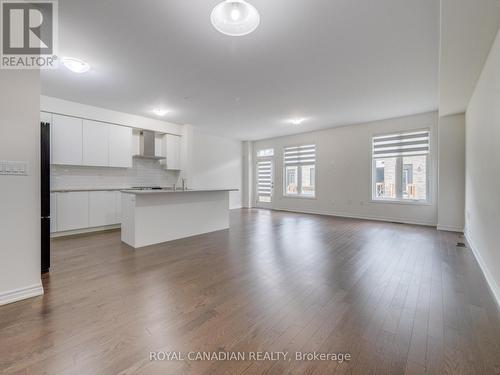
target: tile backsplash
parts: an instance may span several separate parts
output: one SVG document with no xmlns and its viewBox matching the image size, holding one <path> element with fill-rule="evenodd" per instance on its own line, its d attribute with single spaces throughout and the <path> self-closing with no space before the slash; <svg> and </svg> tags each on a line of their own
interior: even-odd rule
<svg viewBox="0 0 500 375">
<path fill-rule="evenodd" d="M 179 172 L 165 170 L 159 161 L 144 159 L 134 159 L 132 168 L 87 167 L 77 166 L 51 165 L 51 189 L 93 188 L 116 188 L 136 186 L 170 186 L 178 181 Z"/>
</svg>

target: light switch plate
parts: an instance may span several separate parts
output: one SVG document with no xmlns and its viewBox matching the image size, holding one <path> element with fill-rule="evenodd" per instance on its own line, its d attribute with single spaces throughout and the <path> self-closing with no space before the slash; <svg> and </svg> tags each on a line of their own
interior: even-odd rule
<svg viewBox="0 0 500 375">
<path fill-rule="evenodd" d="M 24 176 L 28 176 L 28 162 L 24 161 L 10 161 L 0 160 L 0 175 Z"/>
</svg>

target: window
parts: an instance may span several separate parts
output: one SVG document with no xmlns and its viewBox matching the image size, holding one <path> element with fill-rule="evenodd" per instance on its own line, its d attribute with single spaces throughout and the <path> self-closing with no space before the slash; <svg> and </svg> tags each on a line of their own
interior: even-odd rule
<svg viewBox="0 0 500 375">
<path fill-rule="evenodd" d="M 274 149 L 271 148 L 269 149 L 258 150 L 257 152 L 257 157 L 269 157 L 274 156 Z"/>
<path fill-rule="evenodd" d="M 396 199 L 396 170 L 397 158 L 381 158 L 379 159 L 375 159 L 375 193 L 376 191 L 375 199 Z"/>
<path fill-rule="evenodd" d="M 296 166 L 287 166 L 286 168 L 285 166 L 286 181 L 286 185 L 285 194 L 288 195 L 297 195 L 298 193 L 298 167 Z"/>
<path fill-rule="evenodd" d="M 428 160 L 430 149 L 430 130 L 408 132 L 377 136 L 373 137 L 372 152 L 373 165 L 372 180 L 373 200 L 412 201 L 428 202 Z"/>
<path fill-rule="evenodd" d="M 316 155 L 316 145 L 305 145 L 301 146 L 285 147 L 284 152 L 284 194 L 287 196 L 315 197 L 315 189 L 316 175 L 315 171 Z"/>
</svg>

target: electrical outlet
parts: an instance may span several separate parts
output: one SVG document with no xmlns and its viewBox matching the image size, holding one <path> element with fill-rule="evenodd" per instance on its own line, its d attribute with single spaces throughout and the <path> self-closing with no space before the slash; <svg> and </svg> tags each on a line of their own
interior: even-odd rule
<svg viewBox="0 0 500 375">
<path fill-rule="evenodd" d="M 28 162 L 16 161 L 0 161 L 0 175 L 24 176 L 28 176 Z"/>
</svg>

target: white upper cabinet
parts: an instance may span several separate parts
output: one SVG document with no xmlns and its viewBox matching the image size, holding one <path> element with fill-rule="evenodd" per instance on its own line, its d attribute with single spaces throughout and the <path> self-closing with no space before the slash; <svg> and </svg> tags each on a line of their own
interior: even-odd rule
<svg viewBox="0 0 500 375">
<path fill-rule="evenodd" d="M 83 131 L 82 119 L 66 116 L 53 114 L 52 117 L 51 132 L 52 160 L 52 164 L 74 165 L 82 165 L 83 157 L 83 147 L 82 145 Z"/>
<path fill-rule="evenodd" d="M 166 151 L 165 140 L 164 140 L 166 135 L 164 134 L 156 133 L 155 136 L 155 156 L 162 157 L 166 157 Z"/>
<path fill-rule="evenodd" d="M 138 129 L 134 128 L 133 130 L 132 128 L 132 155 L 139 155 L 140 153 L 140 133 L 141 133 L 140 129 Z"/>
<path fill-rule="evenodd" d="M 166 158 L 165 169 L 170 170 L 180 170 L 181 168 L 180 162 L 181 158 L 180 156 L 181 150 L 181 137 L 176 135 L 166 134 L 165 137 L 165 144 Z"/>
<path fill-rule="evenodd" d="M 132 129 L 127 127 L 111 125 L 109 127 L 109 166 L 111 167 L 132 168 Z"/>
<path fill-rule="evenodd" d="M 83 120 L 83 165 L 88 166 L 109 166 L 109 130 L 110 126 L 108 124 L 87 120 Z"/>
<path fill-rule="evenodd" d="M 133 155 L 140 154 L 140 130 L 128 127 L 84 119 L 41 112 L 41 120 L 51 122 L 51 164 L 125 168 L 133 168 Z M 159 134 L 155 135 L 156 156 L 166 157 L 167 161 L 162 161 L 166 169 L 180 170 L 180 136 Z"/>
</svg>

